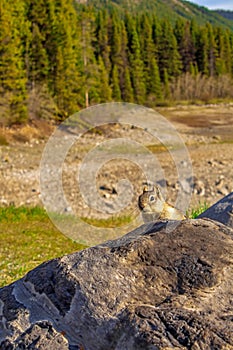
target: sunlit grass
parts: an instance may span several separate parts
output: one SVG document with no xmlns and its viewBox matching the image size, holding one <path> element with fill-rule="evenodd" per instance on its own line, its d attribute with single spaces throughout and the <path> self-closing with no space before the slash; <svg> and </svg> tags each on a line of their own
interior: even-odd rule
<svg viewBox="0 0 233 350">
<path fill-rule="evenodd" d="M 16 208 L 12 206 L 10 207 L 0 208 L 0 237 L 1 241 L 0 250 L 0 287 L 10 283 L 17 279 L 21 278 L 26 273 L 44 261 L 76 251 L 84 248 L 85 247 L 66 237 L 56 229 L 43 209 L 39 207 L 32 208 L 22 207 Z"/>
<path fill-rule="evenodd" d="M 81 219 L 88 224 L 93 226 L 107 228 L 111 228 L 120 227 L 129 224 L 133 221 L 133 217 L 129 216 L 122 216 L 120 217 L 113 217 L 106 219 L 98 219 L 83 217 Z"/>
<path fill-rule="evenodd" d="M 197 218 L 197 217 L 209 208 L 209 204 L 206 202 L 203 203 L 199 202 L 198 206 L 194 208 L 191 209 L 190 213 L 187 214 L 187 216 L 193 219 Z"/>
</svg>

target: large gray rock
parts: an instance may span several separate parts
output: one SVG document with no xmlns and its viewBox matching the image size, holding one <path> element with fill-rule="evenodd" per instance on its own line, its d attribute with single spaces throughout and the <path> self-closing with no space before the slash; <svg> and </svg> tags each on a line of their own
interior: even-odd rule
<svg viewBox="0 0 233 350">
<path fill-rule="evenodd" d="M 205 349 L 233 349 L 233 230 L 217 222 L 199 219 L 182 221 L 173 231 L 167 229 L 167 222 L 159 222 L 145 225 L 119 239 L 44 263 L 30 272 L 22 279 L 0 290 L 0 350 L 16 349 L 95 350 L 123 350 L 190 349 L 194 350 Z"/>
<path fill-rule="evenodd" d="M 223 198 L 219 201 L 209 208 L 204 212 L 197 217 L 199 218 L 209 218 L 213 220 L 218 221 L 232 228 L 233 228 L 233 192 Z"/>
<path fill-rule="evenodd" d="M 7 339 L 1 343 L 1 349 L 13 350 L 13 349 L 17 350 L 22 349 L 32 349 L 55 350 L 65 350 L 69 349 L 68 342 L 65 338 L 62 333 L 58 333 L 48 321 L 42 321 L 34 324 L 30 327 L 26 329 L 26 331 L 21 334 L 12 342 Z"/>
</svg>

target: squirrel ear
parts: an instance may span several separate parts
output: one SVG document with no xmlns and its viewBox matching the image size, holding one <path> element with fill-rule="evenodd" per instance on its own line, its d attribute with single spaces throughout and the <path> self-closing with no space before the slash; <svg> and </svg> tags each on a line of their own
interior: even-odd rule
<svg viewBox="0 0 233 350">
<path fill-rule="evenodd" d="M 143 193 L 148 192 L 148 186 L 146 184 L 143 188 Z"/>
</svg>

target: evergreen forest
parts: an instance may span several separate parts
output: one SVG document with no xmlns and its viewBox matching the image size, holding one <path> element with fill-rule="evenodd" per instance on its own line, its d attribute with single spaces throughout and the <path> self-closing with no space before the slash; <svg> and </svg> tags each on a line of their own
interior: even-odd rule
<svg viewBox="0 0 233 350">
<path fill-rule="evenodd" d="M 194 20 L 165 18 L 153 11 L 123 11 L 114 6 L 110 8 L 78 3 L 71 0 L 1 0 L 0 7 L 0 125 L 9 125 L 26 122 L 36 118 L 63 120 L 74 112 L 91 105 L 113 101 L 131 102 L 152 107 L 165 105 L 172 101 L 202 101 L 207 102 L 213 100 L 233 99 L 233 31 L 229 28 L 208 23 L 201 24 Z"/>
</svg>

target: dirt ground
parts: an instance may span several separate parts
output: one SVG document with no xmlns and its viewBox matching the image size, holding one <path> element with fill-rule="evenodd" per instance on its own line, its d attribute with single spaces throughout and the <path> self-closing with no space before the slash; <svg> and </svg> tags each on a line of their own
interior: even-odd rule
<svg viewBox="0 0 233 350">
<path fill-rule="evenodd" d="M 213 204 L 224 196 L 233 191 L 233 104 L 229 104 L 198 106 L 181 106 L 169 108 L 161 108 L 156 110 L 173 124 L 184 141 L 192 163 L 192 168 L 188 169 L 188 173 L 193 174 L 193 188 L 189 208 L 193 208 L 205 202 L 209 205 Z M 40 174 L 40 161 L 47 142 L 55 127 L 45 122 L 35 122 L 31 125 L 12 129 L 0 129 L 0 205 L 32 205 L 41 204 L 41 191 L 39 182 Z M 81 216 L 87 216 L 101 217 L 101 204 L 92 210 L 88 204 L 82 198 L 77 180 L 77 171 L 83 163 L 85 158 L 92 149 L 106 140 L 120 137 L 134 140 L 138 142 L 143 142 L 153 154 L 164 174 L 161 184 L 167 186 L 167 198 L 170 203 L 175 203 L 180 184 L 176 168 L 169 152 L 148 136 L 146 130 L 116 124 L 86 134 L 81 137 L 78 144 L 69 152 L 63 166 L 63 175 L 64 191 L 68 205 L 64 210 L 74 209 Z M 85 192 L 95 187 L 100 198 L 107 201 L 116 200 L 119 194 L 118 185 L 119 179 L 128 178 L 133 187 L 134 193 L 127 207 L 131 212 L 137 210 L 137 196 L 142 190 L 143 183 L 146 179 L 138 164 L 124 159 L 115 159 L 113 154 L 112 161 L 108 159 L 96 173 L 94 179 L 90 180 L 86 177 Z M 52 178 L 52 174 L 48 172 L 48 184 Z M 88 199 L 92 201 L 91 194 Z M 157 169 L 151 169 L 156 173 Z"/>
</svg>

